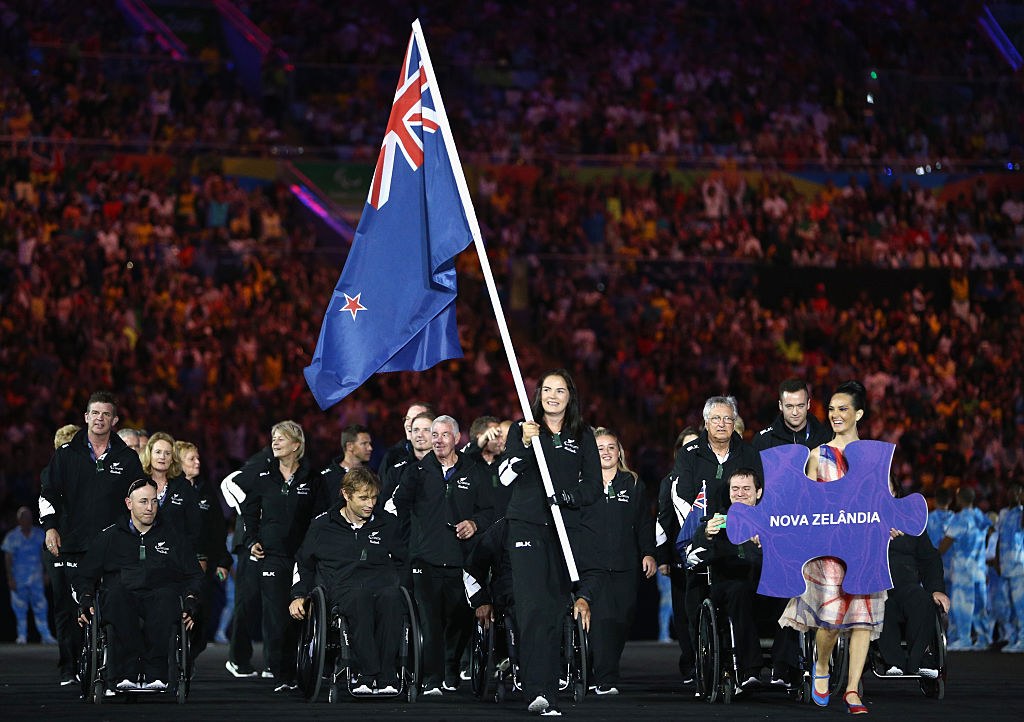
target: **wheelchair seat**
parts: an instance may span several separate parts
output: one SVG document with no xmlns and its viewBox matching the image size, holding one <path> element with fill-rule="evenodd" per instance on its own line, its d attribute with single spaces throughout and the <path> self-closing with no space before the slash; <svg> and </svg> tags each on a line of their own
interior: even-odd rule
<svg viewBox="0 0 1024 722">
<path fill-rule="evenodd" d="M 191 634 L 181 616 L 171 624 L 172 639 L 168 649 L 168 670 L 170 678 L 166 689 L 153 689 L 141 688 L 126 690 L 116 688 L 116 680 L 110 678 L 109 662 L 112 655 L 111 624 L 102 617 L 102 588 L 94 596 L 94 614 L 82 630 L 83 640 L 78 667 L 82 700 L 99 705 L 109 698 L 120 695 L 132 701 L 138 696 L 168 693 L 176 697 L 178 704 L 184 704 L 189 694 L 194 659 L 191 650 Z"/>
<path fill-rule="evenodd" d="M 297 668 L 297 682 L 307 702 L 316 702 L 325 680 L 328 688 L 328 703 L 340 701 L 343 690 L 349 698 L 393 699 L 401 696 L 411 703 L 416 701 L 421 681 L 422 634 L 415 603 L 405 586 L 400 588 L 404 603 L 403 624 L 399 654 L 396 664 L 398 672 L 398 685 L 395 692 L 357 692 L 353 684 L 359 671 L 354 666 L 355 657 L 349 639 L 349 622 L 338 605 L 331 605 L 329 610 L 324 586 L 316 586 L 308 598 L 307 612 L 298 643 Z"/>
<path fill-rule="evenodd" d="M 741 672 L 736 647 L 736 635 L 733 622 L 724 604 L 714 602 L 711 592 L 713 574 L 708 568 L 698 572 L 704 579 L 704 594 L 698 611 L 695 649 L 697 694 L 709 704 L 721 701 L 728 705 L 741 693 L 748 695 L 750 688 L 741 688 Z M 750 621 L 757 638 L 761 668 L 773 666 L 772 651 L 778 635 L 777 616 L 769 615 L 754 604 Z M 809 700 L 809 691 L 805 691 L 804 686 L 810 675 L 806 644 L 798 644 L 797 663 L 803 683 L 780 686 L 757 685 L 756 689 L 780 691 L 801 700 L 805 693 Z"/>
<path fill-rule="evenodd" d="M 513 691 L 522 693 L 522 686 L 516 641 L 518 632 L 514 617 L 513 610 L 509 608 L 495 613 L 495 620 L 486 632 L 478 621 L 474 627 L 474 635 L 471 644 L 471 687 L 475 696 L 481 699 L 491 699 L 497 703 L 504 702 Z M 590 662 L 589 638 L 581 620 L 573 618 L 573 604 L 576 600 L 571 599 L 564 619 L 561 652 L 561 664 L 559 676 L 559 692 L 569 693 L 575 703 L 581 702 L 587 693 Z"/>
<path fill-rule="evenodd" d="M 944 699 L 947 671 L 947 633 L 949 621 L 948 613 L 936 606 L 935 611 L 934 636 L 929 642 L 925 658 L 929 663 L 927 668 L 935 670 L 936 677 L 924 676 L 915 670 L 901 670 L 897 673 L 889 673 L 891 668 L 884 659 L 877 640 L 872 641 L 869 649 L 868 664 L 875 677 L 888 680 L 899 679 L 918 680 L 921 691 L 925 696 L 940 700 Z M 907 643 L 906 636 L 901 624 L 901 647 L 906 653 Z"/>
</svg>

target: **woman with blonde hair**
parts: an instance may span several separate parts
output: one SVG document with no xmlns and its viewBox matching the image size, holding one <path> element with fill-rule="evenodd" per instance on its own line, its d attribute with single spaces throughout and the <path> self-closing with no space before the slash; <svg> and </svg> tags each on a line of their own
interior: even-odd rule
<svg viewBox="0 0 1024 722">
<path fill-rule="evenodd" d="M 598 695 L 618 695 L 619 663 L 635 611 L 638 585 L 638 570 L 649 580 L 656 572 L 655 539 L 652 515 L 646 499 L 644 486 L 626 464 L 625 454 L 614 431 L 601 427 L 594 431 L 600 461 L 604 493 L 598 502 L 589 508 L 593 526 L 601 531 L 602 546 L 598 555 L 603 577 L 593 604 L 590 633 L 596 691 Z"/>
<path fill-rule="evenodd" d="M 253 574 L 258 578 L 262 603 L 264 653 L 268 668 L 262 676 L 274 679 L 274 692 L 287 692 L 297 689 L 294 679 L 296 667 L 296 633 L 288 612 L 295 555 L 304 538 L 313 516 L 318 496 L 320 479 L 305 456 L 305 437 L 302 427 L 293 420 L 276 423 L 271 430 L 271 444 L 249 460 L 239 474 L 224 481 L 222 488 L 227 496 L 245 501 L 241 504 L 245 531 L 244 547 L 257 562 Z"/>
<path fill-rule="evenodd" d="M 179 440 L 174 443 L 174 450 L 181 464 L 183 478 L 194 495 L 200 518 L 200 534 L 196 549 L 204 571 L 204 578 L 201 599 L 202 605 L 201 626 L 212 621 L 212 600 L 216 585 L 227 580 L 232 561 L 232 557 L 226 547 L 226 523 L 216 489 L 199 475 L 201 466 L 198 447 L 191 442 Z M 206 633 L 207 627 L 203 626 L 193 650 L 196 655 L 205 648 L 207 642 Z"/>
<path fill-rule="evenodd" d="M 181 462 L 175 450 L 175 440 L 169 433 L 161 431 L 150 436 L 141 454 L 141 461 L 144 473 L 156 483 L 159 508 L 157 515 L 161 523 L 171 525 L 190 542 L 204 571 L 206 567 L 206 555 L 202 552 L 201 535 L 201 521 L 198 503 L 194 491 L 183 475 Z"/>
</svg>

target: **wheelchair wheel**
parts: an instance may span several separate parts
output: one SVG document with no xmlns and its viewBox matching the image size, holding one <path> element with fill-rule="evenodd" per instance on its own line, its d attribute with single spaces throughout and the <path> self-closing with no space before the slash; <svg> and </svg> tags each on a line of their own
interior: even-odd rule
<svg viewBox="0 0 1024 722">
<path fill-rule="evenodd" d="M 696 657 L 696 679 L 698 692 L 706 702 L 713 703 L 717 701 L 719 691 L 718 687 L 721 649 L 716 609 L 710 599 L 705 599 L 701 605 L 699 614 Z"/>
<path fill-rule="evenodd" d="M 423 640 L 421 628 L 419 623 L 415 604 L 409 591 L 404 587 L 400 587 L 405 600 L 409 624 L 407 632 L 407 658 L 403 666 L 405 670 L 405 677 L 404 681 L 407 685 L 406 696 L 408 703 L 415 703 L 418 696 L 418 688 L 422 681 L 421 665 Z"/>
<path fill-rule="evenodd" d="M 735 694 L 735 683 L 730 676 L 726 676 L 722 682 L 722 700 L 724 704 L 731 704 Z"/>
<path fill-rule="evenodd" d="M 849 643 L 849 636 L 846 634 L 840 634 L 832 651 L 830 662 L 830 695 L 840 695 L 845 690 L 848 673 Z"/>
<path fill-rule="evenodd" d="M 829 662 L 829 693 L 833 696 L 840 695 L 845 689 L 848 669 L 849 639 L 847 634 L 840 634 L 837 639 L 832 651 Z M 813 675 L 816 667 L 817 655 L 816 635 L 813 630 L 804 634 L 804 657 L 808 666 L 808 687 L 805 702 L 812 703 Z"/>
<path fill-rule="evenodd" d="M 92 686 L 91 691 L 91 701 L 95 704 L 99 705 L 103 702 L 105 695 L 104 683 L 100 680 L 96 680 Z"/>
<path fill-rule="evenodd" d="M 936 667 L 938 671 L 938 679 L 921 678 L 920 683 L 921 690 L 926 696 L 940 700 L 944 699 L 947 657 L 946 656 L 946 633 L 944 625 L 943 613 L 937 611 L 935 619 L 935 638 L 934 647 L 930 650 L 934 653 Z"/>
<path fill-rule="evenodd" d="M 98 676 L 99 648 L 98 620 L 94 617 L 82 631 L 82 646 L 79 658 L 78 671 L 82 699 L 86 701 L 97 701 L 93 699 L 94 685 Z"/>
<path fill-rule="evenodd" d="M 472 693 L 479 699 L 486 698 L 490 681 L 494 675 L 494 654 L 497 622 L 492 622 L 486 631 L 479 621 L 475 624 L 470 660 L 470 677 Z"/>
<path fill-rule="evenodd" d="M 183 704 L 189 695 L 193 662 L 191 650 L 191 632 L 187 629 L 185 621 L 181 620 L 178 628 L 176 641 L 177 685 L 177 695 L 178 703 Z"/>
<path fill-rule="evenodd" d="M 572 663 L 574 675 L 573 696 L 574 702 L 578 703 L 582 702 L 587 690 L 590 660 L 588 635 L 580 618 L 572 619 Z"/>
<path fill-rule="evenodd" d="M 301 691 L 308 702 L 313 702 L 317 700 L 322 682 L 325 663 L 327 620 L 327 607 L 325 593 L 320 586 L 314 588 L 309 598 L 307 611 L 298 644 L 297 659 L 297 682 Z"/>
<path fill-rule="evenodd" d="M 498 680 L 495 689 L 494 698 L 494 702 L 498 704 L 504 703 L 508 694 L 508 688 L 507 683 L 503 680 Z"/>
</svg>

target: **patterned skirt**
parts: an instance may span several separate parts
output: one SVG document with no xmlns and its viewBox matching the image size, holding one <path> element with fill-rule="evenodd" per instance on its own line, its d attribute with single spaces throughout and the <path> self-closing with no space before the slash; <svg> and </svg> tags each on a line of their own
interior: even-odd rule
<svg viewBox="0 0 1024 722">
<path fill-rule="evenodd" d="M 833 557 L 822 557 L 809 561 L 803 569 L 807 588 L 803 595 L 790 600 L 779 621 L 780 627 L 789 627 L 802 631 L 818 628 L 846 630 L 869 628 L 871 640 L 877 639 L 881 632 L 887 591 L 864 595 L 849 594 L 843 591 L 842 584 L 845 574 L 845 568 L 840 560 Z"/>
</svg>

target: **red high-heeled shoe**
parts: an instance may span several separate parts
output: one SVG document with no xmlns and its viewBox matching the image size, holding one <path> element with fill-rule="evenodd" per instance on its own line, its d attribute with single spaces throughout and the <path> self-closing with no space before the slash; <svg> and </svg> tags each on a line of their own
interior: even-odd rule
<svg viewBox="0 0 1024 722">
<path fill-rule="evenodd" d="M 860 696 L 856 690 L 851 690 L 844 693 L 843 700 L 847 707 L 848 714 L 867 714 L 869 711 L 867 707 L 863 704 L 863 701 L 855 704 L 850 702 L 847 698 L 851 695 L 855 695 Z"/>
</svg>

